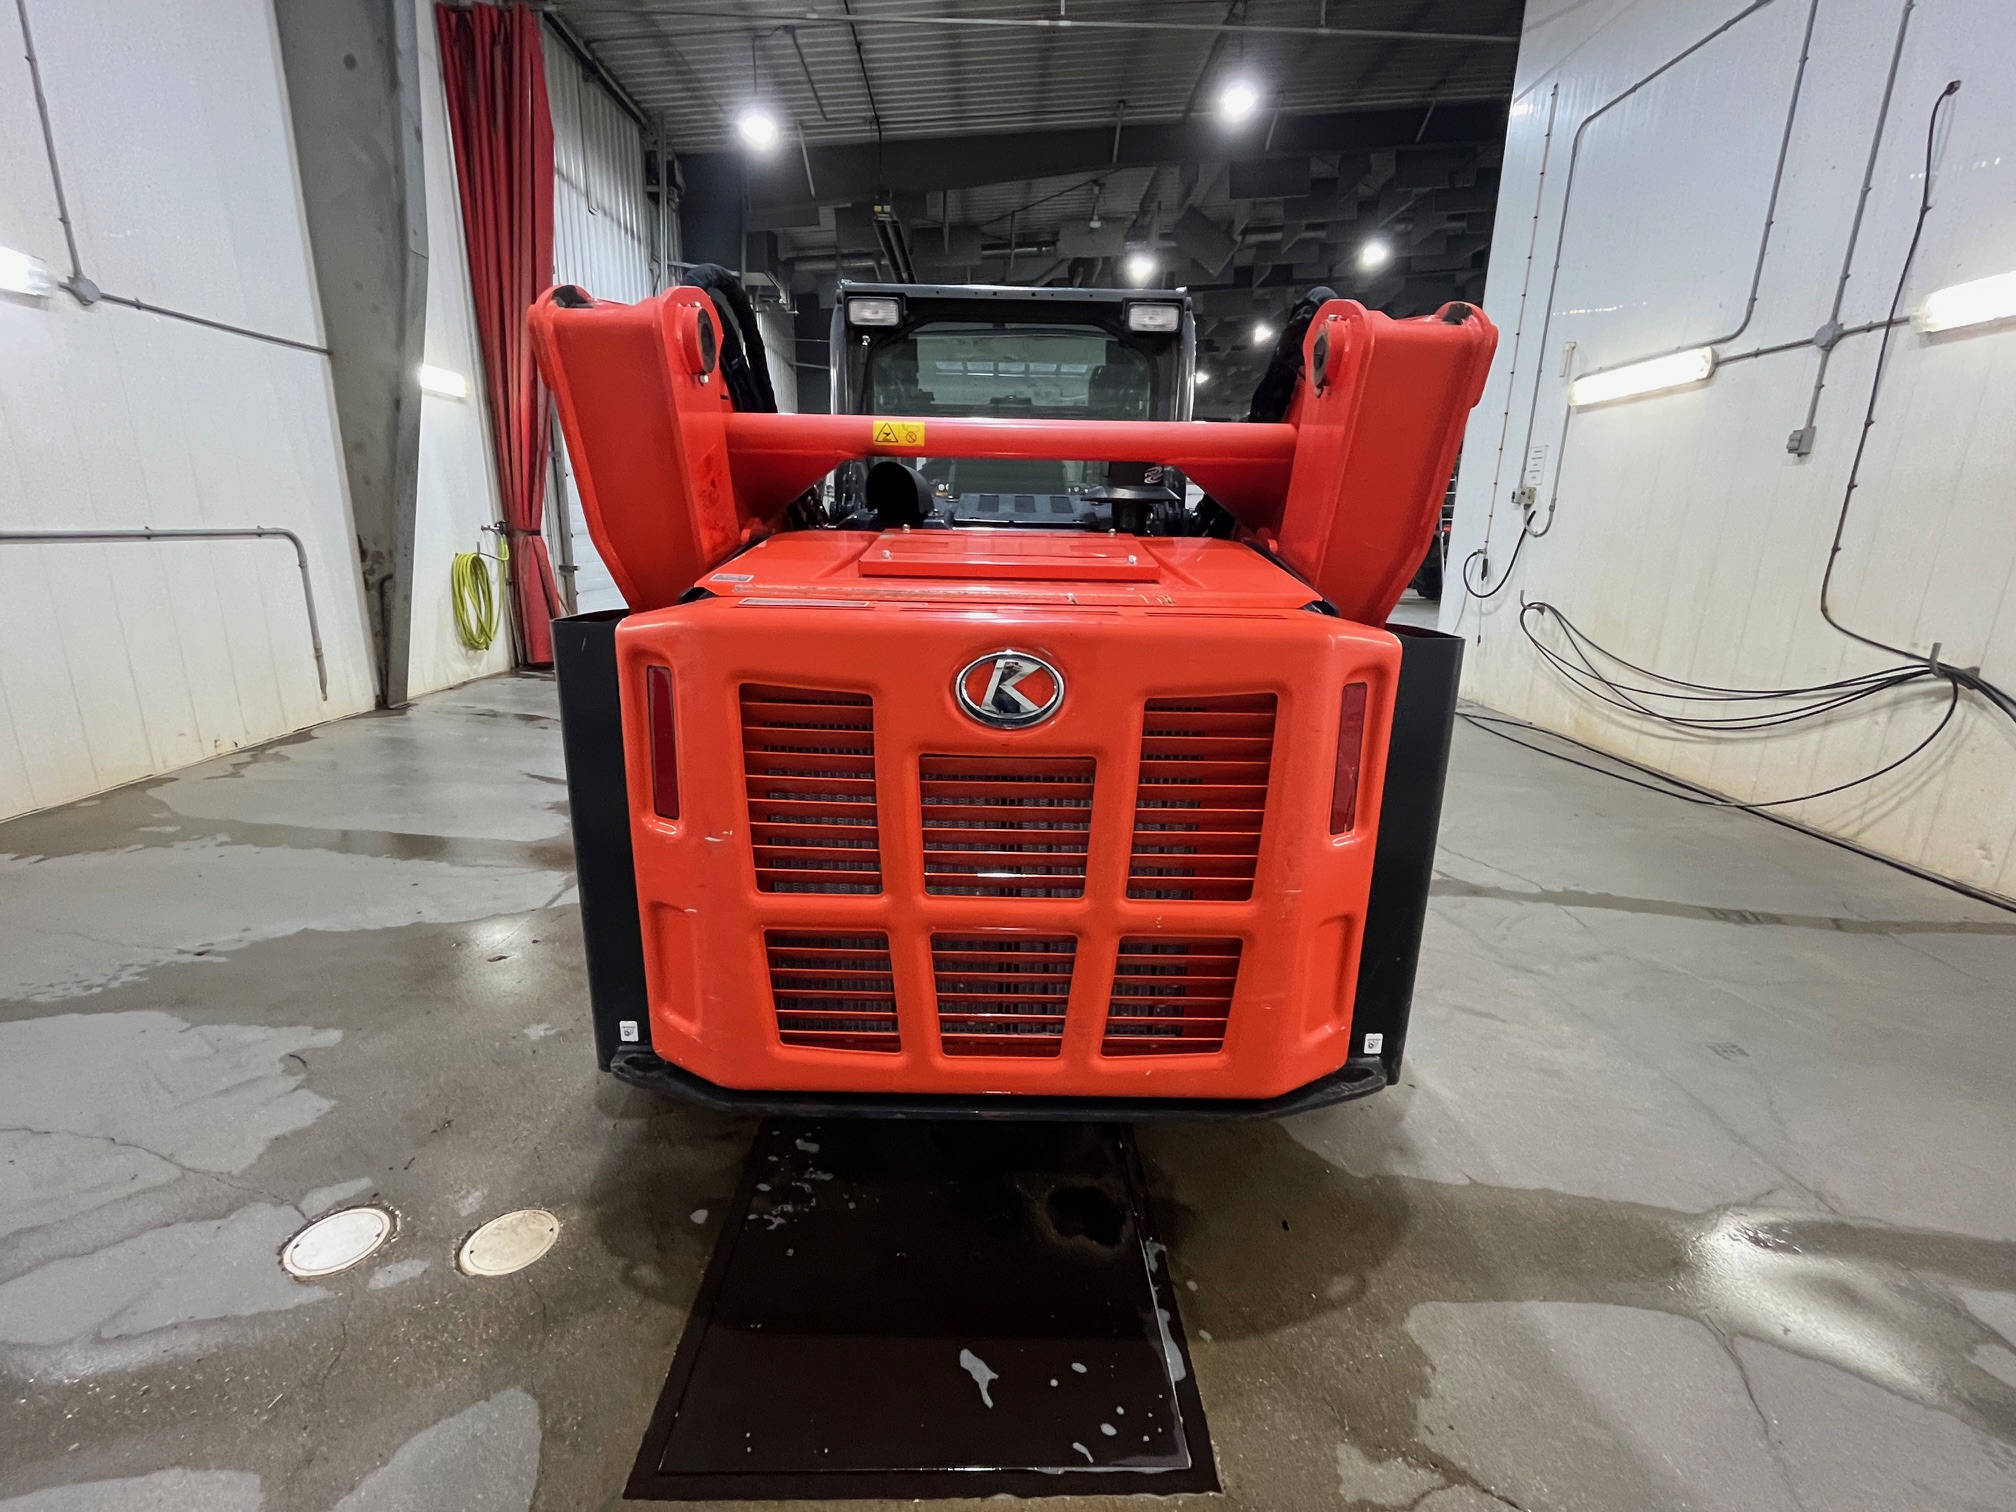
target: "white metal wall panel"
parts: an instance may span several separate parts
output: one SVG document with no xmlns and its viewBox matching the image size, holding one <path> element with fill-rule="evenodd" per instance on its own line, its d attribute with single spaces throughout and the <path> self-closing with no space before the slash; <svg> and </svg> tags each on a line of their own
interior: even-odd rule
<svg viewBox="0 0 2016 1512">
<path fill-rule="evenodd" d="M 372 705 L 369 651 L 326 357 L 316 353 L 105 304 L 86 310 L 61 293 L 41 302 L 0 296 L 0 529 L 276 525 L 298 532 L 306 546 L 329 668 L 329 699 L 319 696 L 296 562 L 286 541 L 0 545 L 0 816 L 65 801 Z M 262 0 L 174 0 L 135 14 L 106 0 L 30 0 L 29 9 L 85 269 L 105 289 L 311 344 L 322 338 L 273 21 Z M 14 6 L 0 7 L 0 240 L 68 271 Z"/>
<path fill-rule="evenodd" d="M 650 229 L 652 208 L 644 187 L 644 144 L 640 127 L 562 41 L 547 30 L 544 51 L 555 149 L 554 282 L 576 284 L 599 298 L 635 302 L 655 293 Z M 571 468 L 560 443 L 560 466 L 568 493 L 576 605 L 581 612 L 623 607 L 623 601 L 588 532 Z"/>
<path fill-rule="evenodd" d="M 1591 129 L 1603 149 L 1562 214 L 1573 130 L 1595 109 L 1743 10 L 1733 3 L 1638 1 L 1588 10 L 1533 7 L 1512 118 L 1486 304 L 1504 334 L 1491 381 L 1470 427 L 1459 482 L 1453 561 L 1488 542 L 1495 583 L 1520 530 L 1512 490 L 1531 477 L 1554 526 L 1527 543 L 1506 589 L 1486 602 L 1465 596 L 1451 574 L 1441 621 L 1470 639 L 1464 691 L 1481 702 L 1752 803 L 1818 789 L 1874 769 L 1920 740 L 1946 701 L 1938 687 L 1762 737 L 1691 739 L 1594 703 L 1542 664 L 1517 626 L 1520 597 L 1550 600 L 1620 655 L 1677 676 L 1734 686 L 1784 686 L 1865 671 L 1891 660 L 1837 635 L 1818 615 L 1817 596 L 1877 357 L 1876 335 L 1844 338 L 1828 367 L 1811 455 L 1788 455 L 1786 436 L 1803 423 L 1820 362 L 1808 337 L 1829 318 L 1904 0 L 1826 0 L 1820 7 L 1753 321 L 1722 354 L 1786 347 L 1722 366 L 1706 385 L 1580 412 L 1561 430 L 1568 376 L 1721 334 L 1752 267 L 1810 0 L 1771 0 L 1698 55 Z M 1836 614 L 1874 635 L 2016 683 L 2016 322 L 1930 337 L 1897 330 L 1834 584 Z M 2016 9 L 1993 0 L 1955 0 L 1914 10 L 1840 319 L 1851 327 L 1883 317 L 1913 230 L 1930 107 L 1948 79 L 1964 80 L 1937 141 L 1933 211 L 1905 294 L 1907 311 L 1931 289 L 2016 268 L 2016 101 L 2003 80 L 2016 47 Z M 2016 897 L 2016 731 L 1972 701 L 1928 756 L 1866 787 L 1785 808 L 1787 816 L 1965 883 Z M 1705 153 L 1730 175 L 1719 195 L 1698 170 Z M 1563 275 L 1550 308 L 1547 287 L 1558 251 Z"/>
<path fill-rule="evenodd" d="M 477 550 L 494 557 L 498 539 L 483 528 L 502 519 L 502 510 L 452 142 L 436 30 L 424 9 L 416 32 L 429 257 L 425 350 L 427 363 L 464 376 L 470 384 L 466 399 L 423 394 L 415 512 L 414 573 L 408 683 L 413 696 L 511 668 L 514 659 L 507 590 L 499 563 L 486 563 L 499 602 L 499 630 L 489 649 L 475 652 L 463 644 L 455 624 L 451 574 L 454 555 Z"/>
<path fill-rule="evenodd" d="M 1564 232 L 1551 335 L 1556 350 L 1574 340 L 1577 371 L 1602 368 L 1722 337 L 1742 324 L 1780 140 L 1769 117 L 1783 111 L 1791 87 L 1785 60 L 1796 58 L 1805 20 L 1806 0 L 1772 5 L 1714 40 L 1566 138 L 1574 179 Z M 1691 123 L 1686 133 L 1669 133 L 1674 121 Z M 1661 143 L 1656 157 L 1647 158 L 1648 139 Z"/>
</svg>

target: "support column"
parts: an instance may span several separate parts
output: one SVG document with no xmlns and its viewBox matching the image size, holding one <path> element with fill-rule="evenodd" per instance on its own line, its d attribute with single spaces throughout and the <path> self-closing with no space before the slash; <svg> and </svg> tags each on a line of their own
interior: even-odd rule
<svg viewBox="0 0 2016 1512">
<path fill-rule="evenodd" d="M 407 701 L 421 405 L 417 374 L 424 350 L 428 255 L 421 131 L 415 0 L 274 0 L 315 269 L 373 644 L 378 703 L 390 707 Z"/>
</svg>

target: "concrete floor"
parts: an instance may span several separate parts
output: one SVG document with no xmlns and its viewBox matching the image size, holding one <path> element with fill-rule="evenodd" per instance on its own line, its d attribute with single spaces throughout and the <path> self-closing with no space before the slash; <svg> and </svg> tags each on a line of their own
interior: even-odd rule
<svg viewBox="0 0 2016 1512">
<path fill-rule="evenodd" d="M 1663 799 L 1461 726 L 1405 1087 L 1282 1124 L 1144 1130 L 1230 1506 L 1261 1509 L 1979 1509 L 2016 1507 L 2016 919 L 1781 827 Z M 601 1508 L 615 1505 L 750 1136 L 748 1123 L 652 1103 L 591 1069 L 552 684 L 504 677 L 0 827 L 0 1508 L 7 1512 Z M 316 1286 L 288 1279 L 274 1252 L 307 1213 L 375 1193 L 403 1222 L 381 1260 Z M 566 1226 L 547 1258 L 506 1280 L 465 1279 L 451 1260 L 459 1236 L 492 1214 L 544 1205 Z"/>
</svg>

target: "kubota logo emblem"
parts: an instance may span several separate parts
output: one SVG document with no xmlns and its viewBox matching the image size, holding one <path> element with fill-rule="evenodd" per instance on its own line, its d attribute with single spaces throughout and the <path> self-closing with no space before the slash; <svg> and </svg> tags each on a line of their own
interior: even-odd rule
<svg viewBox="0 0 2016 1512">
<path fill-rule="evenodd" d="M 955 680 L 955 695 L 962 709 L 974 719 L 998 729 L 1020 729 L 1040 723 L 1056 713 L 1064 700 L 1065 682 L 1061 672 L 1040 657 L 1014 649 L 987 654 L 966 665 Z"/>
</svg>

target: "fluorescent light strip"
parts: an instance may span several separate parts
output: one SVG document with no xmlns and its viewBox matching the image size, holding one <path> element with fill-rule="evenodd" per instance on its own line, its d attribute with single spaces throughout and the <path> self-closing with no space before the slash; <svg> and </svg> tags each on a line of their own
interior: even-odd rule
<svg viewBox="0 0 2016 1512">
<path fill-rule="evenodd" d="M 466 399 L 469 393 L 469 382 L 462 374 L 440 367 L 423 364 L 418 369 L 418 383 L 423 392 L 447 398 Z"/>
<path fill-rule="evenodd" d="M 1570 405 L 1579 408 L 1686 386 L 1709 378 L 1716 364 L 1714 348 L 1704 346 L 1580 377 L 1570 383 L 1568 397 Z"/>
<path fill-rule="evenodd" d="M 1926 297 L 1912 316 L 1912 325 L 1921 332 L 1933 333 L 2016 317 L 2016 272 L 2010 272 L 1939 289 Z"/>
<path fill-rule="evenodd" d="M 0 292 L 19 294 L 37 298 L 45 296 L 54 289 L 55 283 L 43 262 L 30 254 L 13 248 L 0 246 Z"/>
</svg>

